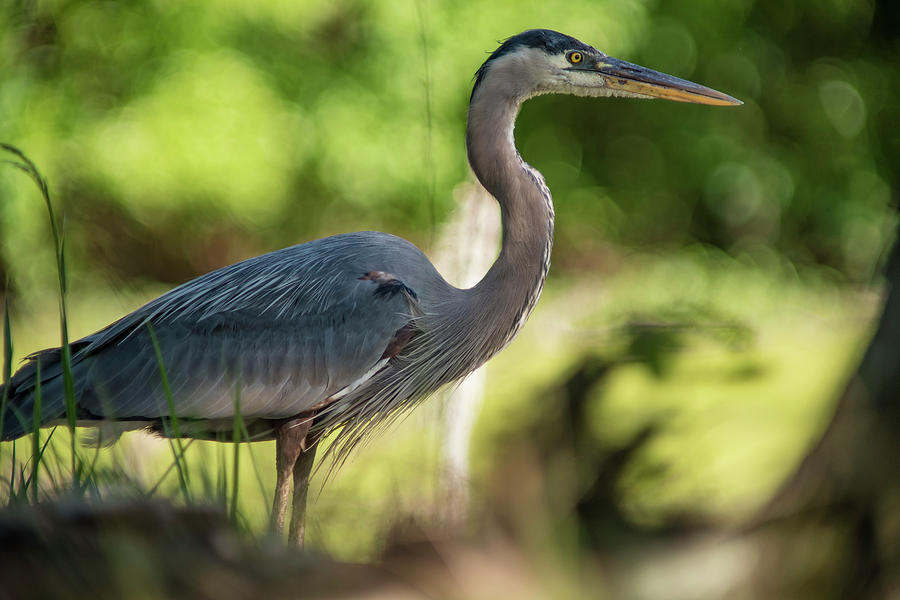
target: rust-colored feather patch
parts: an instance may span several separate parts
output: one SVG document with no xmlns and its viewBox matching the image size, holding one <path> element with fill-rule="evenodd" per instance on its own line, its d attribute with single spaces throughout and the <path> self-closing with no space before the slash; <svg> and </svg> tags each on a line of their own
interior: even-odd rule
<svg viewBox="0 0 900 600">
<path fill-rule="evenodd" d="M 418 331 L 412 323 L 408 323 L 395 333 L 381 357 L 382 360 L 392 358 L 401 352 Z"/>
</svg>

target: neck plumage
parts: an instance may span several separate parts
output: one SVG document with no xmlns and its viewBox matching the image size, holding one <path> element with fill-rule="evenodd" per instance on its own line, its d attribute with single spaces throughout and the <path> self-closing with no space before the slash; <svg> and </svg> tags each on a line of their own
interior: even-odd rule
<svg viewBox="0 0 900 600">
<path fill-rule="evenodd" d="M 486 80 L 477 89 L 470 104 L 466 139 L 469 161 L 478 179 L 500 204 L 502 225 L 502 245 L 498 258 L 486 275 L 472 290 L 473 309 L 479 311 L 482 322 L 493 330 L 491 355 L 511 341 L 533 309 L 541 292 L 549 268 L 554 222 L 554 213 L 550 193 L 541 175 L 523 161 L 514 144 L 513 127 L 522 99 L 513 95 L 503 96 Z"/>
</svg>

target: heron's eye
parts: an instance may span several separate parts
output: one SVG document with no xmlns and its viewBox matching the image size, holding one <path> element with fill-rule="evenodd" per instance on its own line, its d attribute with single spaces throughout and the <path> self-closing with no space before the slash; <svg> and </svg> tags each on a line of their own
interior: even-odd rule
<svg viewBox="0 0 900 600">
<path fill-rule="evenodd" d="M 583 59 L 583 53 L 576 51 L 569 51 L 566 56 L 567 60 L 572 64 L 579 64 Z"/>
</svg>

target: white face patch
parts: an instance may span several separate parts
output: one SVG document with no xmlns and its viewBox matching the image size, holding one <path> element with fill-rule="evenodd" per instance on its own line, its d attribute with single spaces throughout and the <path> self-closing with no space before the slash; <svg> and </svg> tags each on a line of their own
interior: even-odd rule
<svg viewBox="0 0 900 600">
<path fill-rule="evenodd" d="M 533 96 L 551 93 L 565 94 L 586 97 L 619 97 L 648 98 L 648 96 L 626 92 L 610 88 L 605 77 L 593 71 L 575 69 L 566 57 L 567 52 L 550 54 L 538 48 L 521 47 L 515 51 L 493 60 L 490 65 L 490 77 L 484 81 L 489 82 L 487 87 L 494 87 L 512 91 L 517 100 L 521 102 Z M 590 55 L 584 54 L 585 64 L 593 59 Z"/>
</svg>

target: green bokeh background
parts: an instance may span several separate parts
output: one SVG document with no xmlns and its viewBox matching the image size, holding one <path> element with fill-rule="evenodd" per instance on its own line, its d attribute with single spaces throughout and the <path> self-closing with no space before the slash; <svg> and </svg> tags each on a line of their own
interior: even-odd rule
<svg viewBox="0 0 900 600">
<path fill-rule="evenodd" d="M 72 300 L 72 337 L 88 334 L 173 285 L 214 268 L 276 248 L 340 232 L 367 229 L 393 231 L 429 251 L 454 208 L 453 189 L 469 177 L 463 146 L 466 109 L 474 72 L 499 40 L 533 26 L 562 30 L 614 56 L 715 87 L 744 101 L 744 107 L 728 109 L 650 102 L 541 97 L 526 104 L 517 123 L 516 139 L 524 158 L 543 172 L 556 200 L 558 221 L 553 267 L 546 296 L 525 334 L 490 367 L 487 401 L 473 444 L 473 482 L 488 497 L 504 439 L 537 423 L 552 401 L 547 393 L 586 354 L 626 358 L 632 350 L 621 326 L 638 318 L 687 325 L 663 370 L 639 361 L 622 364 L 601 387 L 591 427 L 599 445 L 615 443 L 650 422 L 666 425 L 622 480 L 622 504 L 632 519 L 650 524 L 686 507 L 718 516 L 744 514 L 787 473 L 828 418 L 830 402 L 865 341 L 878 305 L 873 286 L 884 250 L 893 241 L 900 152 L 898 9 L 887 1 L 793 0 L 414 1 L 210 0 L 186 3 L 11 0 L 0 5 L 0 138 L 25 150 L 45 170 L 64 220 Z M 441 503 L 436 472 L 439 442 L 433 407 L 365 452 L 336 477 L 311 510 L 313 542 L 341 557 L 370 556 L 380 532 L 398 512 L 427 513 Z M 57 343 L 54 258 L 43 206 L 27 179 L 8 168 L 0 171 L 0 284 L 11 301 L 16 356 Z M 708 323 L 745 328 L 750 342 L 734 346 L 703 334 Z M 251 486 L 244 503 L 250 527 L 262 527 L 267 499 Z M 268 487 L 271 448 L 262 444 L 257 462 Z M 557 521 L 551 506 L 546 510 L 547 531 Z"/>
<path fill-rule="evenodd" d="M 263 2 L 8 2 L 0 20 L 0 132 L 43 165 L 65 210 L 72 270 L 120 279 L 173 283 L 237 259 L 327 234 L 356 229 L 390 229 L 426 247 L 453 207 L 451 189 L 468 176 L 462 142 L 471 76 L 499 39 L 537 25 L 564 31 L 616 56 L 720 88 L 746 102 L 740 110 L 715 110 L 694 106 L 547 97 L 526 104 L 516 137 L 524 157 L 543 171 L 558 201 L 556 276 L 602 259 L 608 243 L 640 248 L 709 244 L 766 265 L 783 258 L 801 266 L 829 266 L 839 279 L 866 282 L 893 229 L 892 192 L 899 152 L 897 52 L 886 8 L 877 14 L 873 2 L 774 0 L 711 2 L 653 2 L 610 0 L 603 2 L 323 2 L 278 0 Z M 3 181 L 1 270 L 25 293 L 52 276 L 41 205 Z"/>
</svg>

